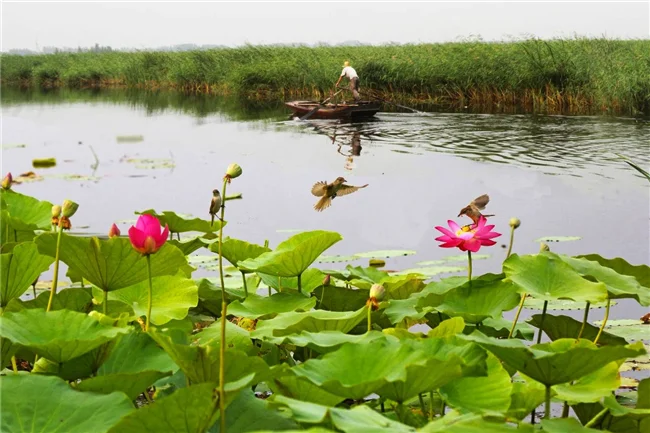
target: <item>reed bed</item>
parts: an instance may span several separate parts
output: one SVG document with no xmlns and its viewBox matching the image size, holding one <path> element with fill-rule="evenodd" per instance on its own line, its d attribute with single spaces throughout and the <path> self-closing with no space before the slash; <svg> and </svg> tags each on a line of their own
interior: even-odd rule
<svg viewBox="0 0 650 433">
<path fill-rule="evenodd" d="M 340 71 L 343 60 L 349 59 L 361 77 L 362 89 L 373 89 L 380 96 L 411 103 L 435 103 L 495 107 L 522 106 L 534 111 L 575 112 L 650 113 L 650 40 L 577 39 L 544 41 L 536 39 L 501 43 L 469 42 L 434 44 L 344 47 L 313 47 L 247 46 L 239 48 L 181 52 L 121 52 L 58 54 L 34 56 L 3 55 L 0 68 L 2 83 L 11 85 L 66 86 L 75 88 L 119 86 L 152 89 L 172 88 L 186 91 L 241 96 L 253 99 L 288 99 L 298 97 L 322 98 L 328 95 Z"/>
</svg>

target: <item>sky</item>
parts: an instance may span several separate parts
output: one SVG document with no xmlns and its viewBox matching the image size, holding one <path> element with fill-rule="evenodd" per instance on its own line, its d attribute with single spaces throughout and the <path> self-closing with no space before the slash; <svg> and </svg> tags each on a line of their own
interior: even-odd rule
<svg viewBox="0 0 650 433">
<path fill-rule="evenodd" d="M 479 36 L 484 40 L 506 40 L 531 36 L 546 38 L 578 36 L 650 39 L 650 1 L 639 2 L 487 2 L 335 2 L 100 2 L 52 2 L 2 1 L 2 50 L 25 48 L 33 50 L 46 46 L 69 47 L 100 45 L 115 48 L 150 48 L 180 44 L 240 46 L 244 44 L 309 43 L 324 42 L 334 44 L 346 41 L 357 41 L 374 44 L 387 43 L 423 43 L 453 41 Z"/>
</svg>

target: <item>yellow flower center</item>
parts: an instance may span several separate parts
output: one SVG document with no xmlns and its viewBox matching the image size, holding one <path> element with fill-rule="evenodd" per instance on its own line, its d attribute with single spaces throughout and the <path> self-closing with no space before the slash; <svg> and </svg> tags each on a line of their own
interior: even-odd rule
<svg viewBox="0 0 650 433">
<path fill-rule="evenodd" d="M 464 233 L 470 232 L 474 233 L 478 230 L 474 229 L 470 229 L 471 225 L 466 225 L 462 227 L 456 233 L 457 236 L 459 236 Z"/>
</svg>

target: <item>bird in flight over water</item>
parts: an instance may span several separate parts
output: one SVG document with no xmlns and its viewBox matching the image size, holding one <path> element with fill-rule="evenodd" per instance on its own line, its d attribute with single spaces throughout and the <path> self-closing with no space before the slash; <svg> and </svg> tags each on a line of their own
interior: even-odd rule
<svg viewBox="0 0 650 433">
<path fill-rule="evenodd" d="M 314 209 L 319 212 L 329 207 L 335 197 L 350 194 L 362 188 L 365 188 L 368 184 L 361 186 L 353 186 L 345 184 L 346 180 L 342 177 L 339 177 L 331 183 L 328 183 L 324 181 L 320 181 L 314 184 L 311 191 L 314 196 L 321 197 L 315 205 Z"/>
<path fill-rule="evenodd" d="M 487 194 L 483 194 L 473 200 L 465 207 L 460 210 L 458 217 L 465 215 L 469 217 L 475 223 L 473 224 L 478 224 L 481 215 L 481 211 L 485 209 L 490 199 Z M 482 215 L 485 217 L 490 217 L 495 215 Z"/>
</svg>

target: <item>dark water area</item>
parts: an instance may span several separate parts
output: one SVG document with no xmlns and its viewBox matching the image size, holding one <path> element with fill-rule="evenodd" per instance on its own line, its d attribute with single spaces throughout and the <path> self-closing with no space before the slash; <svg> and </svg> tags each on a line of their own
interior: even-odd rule
<svg viewBox="0 0 650 433">
<path fill-rule="evenodd" d="M 596 253 L 608 258 L 622 257 L 634 264 L 650 262 L 650 190 L 647 182 L 616 155 L 621 154 L 647 169 L 650 164 L 650 120 L 616 117 L 483 114 L 427 112 L 422 114 L 381 112 L 372 120 L 356 123 L 293 120 L 282 104 L 268 105 L 202 95 L 124 91 L 73 91 L 39 92 L 2 89 L 2 171 L 18 174 L 32 170 L 44 179 L 15 186 L 17 191 L 57 203 L 68 197 L 81 205 L 72 223 L 78 231 L 104 234 L 116 220 L 125 234 L 136 211 L 151 208 L 207 218 L 212 189 L 219 188 L 227 164 L 237 161 L 245 173 L 230 185 L 228 193 L 242 192 L 244 199 L 231 202 L 226 211 L 226 235 L 258 243 L 268 239 L 273 247 L 296 231 L 322 229 L 340 232 L 344 239 L 325 253 L 347 255 L 366 251 L 392 249 L 416 250 L 416 255 L 387 259 L 387 270 L 417 267 L 416 263 L 456 255 L 460 251 L 438 248 L 436 227 L 453 218 L 472 198 L 487 192 L 491 198 L 487 211 L 500 234 L 497 245 L 480 250 L 491 257 L 475 262 L 474 273 L 499 272 L 506 253 L 510 217 L 519 217 L 523 223 L 516 233 L 514 252 L 525 254 L 539 251 L 538 238 L 549 236 L 578 236 L 580 241 L 549 243 L 552 251 L 574 255 Z M 309 193 L 314 182 L 333 180 L 342 175 L 351 185 L 370 185 L 354 194 L 334 199 L 332 207 L 319 214 L 312 209 L 317 199 Z M 612 311 L 610 319 L 637 318 L 648 311 L 633 302 L 621 301 Z M 56 157 L 56 168 L 33 169 L 32 158 Z M 591 312 L 590 321 L 602 318 L 603 309 Z M 344 267 L 347 263 L 317 265 L 326 268 Z M 367 265 L 366 258 L 350 264 Z"/>
</svg>

